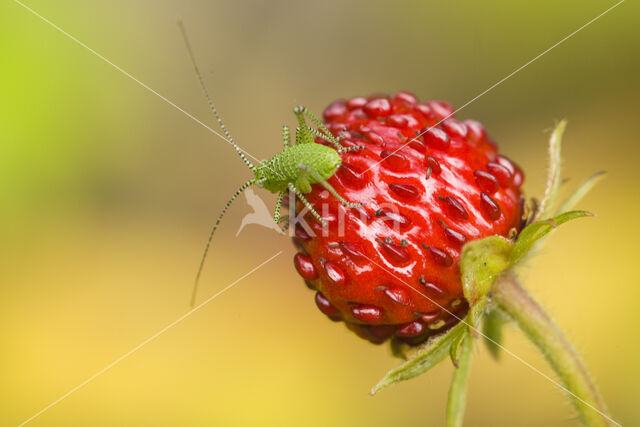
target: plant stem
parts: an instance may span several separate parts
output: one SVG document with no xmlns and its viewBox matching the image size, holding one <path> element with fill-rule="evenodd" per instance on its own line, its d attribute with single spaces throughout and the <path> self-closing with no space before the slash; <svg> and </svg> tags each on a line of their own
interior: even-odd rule
<svg viewBox="0 0 640 427">
<path fill-rule="evenodd" d="M 539 349 L 557 374 L 575 406 L 584 424 L 588 426 L 605 426 L 620 425 L 608 416 L 606 406 L 577 352 L 554 322 L 518 282 L 517 278 L 513 272 L 507 271 L 495 281 L 492 291 L 494 301 L 517 323 L 520 328 Z"/>
<path fill-rule="evenodd" d="M 461 427 L 463 423 L 467 397 L 467 386 L 470 368 L 470 360 L 473 347 L 473 337 L 466 331 L 461 346 L 458 361 L 458 365 L 456 368 L 449 392 L 449 396 L 447 406 L 447 427 Z"/>
</svg>

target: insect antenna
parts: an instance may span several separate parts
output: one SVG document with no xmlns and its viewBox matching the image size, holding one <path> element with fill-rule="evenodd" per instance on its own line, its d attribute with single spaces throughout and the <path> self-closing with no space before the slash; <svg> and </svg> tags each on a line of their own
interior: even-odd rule
<svg viewBox="0 0 640 427">
<path fill-rule="evenodd" d="M 191 306 L 193 307 L 195 303 L 200 278 L 209 249 L 215 232 L 223 217 L 230 206 L 237 197 L 249 187 L 255 183 L 255 178 L 252 178 L 241 186 L 234 194 L 224 207 L 211 230 L 205 247 L 195 279 L 191 299 Z"/>
<path fill-rule="evenodd" d="M 255 167 L 246 157 L 242 150 L 235 142 L 225 126 L 209 94 L 203 78 L 196 61 L 183 23 L 179 19 L 178 25 L 182 34 L 185 44 L 196 74 L 209 105 L 217 121 L 228 140 L 244 162 L 252 171 Z"/>
</svg>

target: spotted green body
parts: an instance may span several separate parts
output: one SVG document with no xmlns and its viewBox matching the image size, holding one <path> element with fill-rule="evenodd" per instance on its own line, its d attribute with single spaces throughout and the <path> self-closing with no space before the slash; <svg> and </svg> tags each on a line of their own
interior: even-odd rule
<svg viewBox="0 0 640 427">
<path fill-rule="evenodd" d="M 324 145 L 312 143 L 313 144 L 297 145 L 286 147 L 282 152 L 278 153 L 271 158 L 260 163 L 254 170 L 257 185 L 275 193 L 288 190 L 291 182 L 304 194 L 311 192 L 311 184 L 319 183 L 328 179 L 334 174 L 341 164 L 341 157 L 336 150 Z"/>
</svg>

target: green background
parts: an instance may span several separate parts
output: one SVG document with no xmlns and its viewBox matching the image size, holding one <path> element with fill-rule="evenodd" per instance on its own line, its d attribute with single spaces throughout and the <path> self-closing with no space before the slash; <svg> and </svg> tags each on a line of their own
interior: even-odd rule
<svg viewBox="0 0 640 427">
<path fill-rule="evenodd" d="M 0 3 L 0 425 L 18 424 L 187 311 L 191 282 L 211 222 L 236 188 L 251 175 L 229 145 L 14 2 Z M 28 1 L 28 5 L 193 115 L 215 128 L 175 24 L 178 16 L 184 20 L 209 88 L 232 134 L 244 149 L 262 159 L 281 149 L 280 125 L 294 125 L 292 108 L 300 103 L 319 113 L 333 99 L 409 89 L 421 99 L 445 99 L 458 108 L 614 4 L 602 1 L 454 1 L 323 1 Z M 283 255 L 33 421 L 33 425 L 310 425 L 325 426 L 442 425 L 451 366 L 445 362 L 424 376 L 369 397 L 368 390 L 396 362 L 385 348 L 371 346 L 322 316 L 293 268 L 291 243 L 268 230 L 251 225 L 235 238 L 242 216 L 251 210 L 241 198 L 225 219 L 205 270 L 201 298 L 215 293 L 282 249 Z M 627 1 L 462 110 L 457 116 L 481 120 L 505 153 L 525 169 L 527 194 L 541 195 L 546 173 L 546 141 L 553 124 L 564 117 L 570 120 L 565 140 L 565 173 L 574 185 L 593 171 L 606 170 L 609 176 L 579 205 L 599 215 L 564 226 L 525 270 L 526 285 L 551 311 L 584 356 L 618 422 L 637 425 L 640 370 L 637 366 L 640 283 L 635 265 L 637 255 L 640 163 L 638 105 L 640 64 L 637 2 Z M 574 412 L 554 385 L 506 354 L 498 365 L 479 344 L 474 352 L 467 416 L 468 425 L 578 425 Z M 512 326 L 504 345 L 546 374 L 553 375 L 537 351 Z"/>
</svg>

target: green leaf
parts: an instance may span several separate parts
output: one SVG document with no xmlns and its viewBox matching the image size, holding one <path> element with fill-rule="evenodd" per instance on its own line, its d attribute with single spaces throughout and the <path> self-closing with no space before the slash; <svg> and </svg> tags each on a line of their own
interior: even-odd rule
<svg viewBox="0 0 640 427">
<path fill-rule="evenodd" d="M 484 341 L 491 355 L 495 360 L 499 359 L 501 347 L 503 339 L 503 329 L 510 319 L 509 316 L 497 307 L 495 307 L 485 316 L 483 332 L 485 339 Z"/>
<path fill-rule="evenodd" d="M 467 386 L 470 368 L 470 358 L 473 345 L 473 337 L 468 333 L 462 335 L 463 336 L 458 366 L 455 371 L 449 392 L 449 396 L 447 406 L 447 427 L 461 427 L 463 422 L 466 403 Z"/>
<path fill-rule="evenodd" d="M 461 322 L 442 334 L 431 337 L 424 343 L 415 349 L 412 354 L 407 355 L 407 361 L 401 365 L 389 371 L 381 381 L 371 390 L 370 394 L 373 395 L 383 388 L 401 381 L 408 380 L 425 372 L 437 364 L 445 358 L 453 341 L 459 333 L 464 332 L 466 325 Z"/>
<path fill-rule="evenodd" d="M 573 209 L 578 202 L 607 174 L 603 170 L 595 173 L 590 176 L 579 185 L 560 205 L 556 211 L 556 215 Z"/>
<path fill-rule="evenodd" d="M 509 265 L 508 259 L 513 246 L 513 242 L 500 236 L 491 236 L 486 238 L 473 241 L 465 245 L 463 249 L 459 266 L 461 273 L 464 296 L 471 307 L 487 295 L 495 278 Z"/>
<path fill-rule="evenodd" d="M 532 223 L 523 229 L 519 235 L 511 253 L 509 261 L 510 265 L 514 265 L 526 256 L 530 251 L 535 243 L 555 228 L 565 222 L 578 218 L 589 216 L 594 216 L 590 212 L 577 210 L 563 213 L 553 218 Z"/>
<path fill-rule="evenodd" d="M 538 209 L 533 219 L 534 222 L 549 216 L 558 193 L 561 181 L 560 170 L 561 172 L 561 149 L 562 137 L 566 127 L 566 120 L 562 120 L 556 127 L 552 133 L 549 143 L 549 167 L 545 192 L 543 197 L 539 204 Z"/>
</svg>

